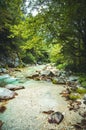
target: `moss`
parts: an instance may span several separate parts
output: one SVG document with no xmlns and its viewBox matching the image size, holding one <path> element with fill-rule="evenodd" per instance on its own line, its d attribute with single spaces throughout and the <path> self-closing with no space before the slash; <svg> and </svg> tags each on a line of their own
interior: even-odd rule
<svg viewBox="0 0 86 130">
<path fill-rule="evenodd" d="M 58 80 L 53 79 L 52 78 L 52 83 L 55 84 L 59 83 L 56 81 Z"/>
<path fill-rule="evenodd" d="M 86 93 L 86 89 L 84 88 L 80 88 L 82 87 L 78 88 L 77 89 L 76 91 L 80 94 L 82 94 Z"/>
<path fill-rule="evenodd" d="M 80 94 L 76 93 L 71 93 L 69 96 L 70 99 L 73 100 L 80 99 L 81 98 Z"/>
</svg>

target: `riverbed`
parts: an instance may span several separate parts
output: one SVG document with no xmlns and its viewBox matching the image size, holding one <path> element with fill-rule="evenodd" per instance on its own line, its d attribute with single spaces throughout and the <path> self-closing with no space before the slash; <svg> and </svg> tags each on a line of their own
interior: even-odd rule
<svg viewBox="0 0 86 130">
<path fill-rule="evenodd" d="M 11 72 L 11 75 L 20 80 L 20 84 L 22 84 L 25 88 L 26 89 L 17 90 L 15 91 L 19 94 L 13 99 L 8 101 L 7 105 L 6 103 L 6 108 L 5 112 L 0 114 L 0 121 L 1 119 L 4 123 L 2 127 L 2 130 L 75 130 L 73 126 L 76 122 L 80 120 L 80 117 L 78 113 L 79 112 L 69 111 L 68 106 L 68 101 L 65 100 L 65 98 L 61 97 L 60 93 L 65 89 L 64 85 L 57 85 L 53 84 L 49 81 L 36 81 L 32 79 L 25 79 L 25 77 L 27 77 L 29 73 L 33 73 L 37 70 L 41 70 L 45 65 L 40 65 L 38 66 L 27 67 L 19 71 L 17 71 Z M 62 122 L 59 125 L 55 124 L 50 124 L 48 121 L 48 119 L 49 115 L 43 113 L 43 111 L 50 111 L 48 110 L 53 110 L 54 112 L 58 111 L 62 113 L 64 113 L 64 118 Z M 18 83 L 19 85 L 19 82 L 15 83 L 17 84 Z"/>
</svg>

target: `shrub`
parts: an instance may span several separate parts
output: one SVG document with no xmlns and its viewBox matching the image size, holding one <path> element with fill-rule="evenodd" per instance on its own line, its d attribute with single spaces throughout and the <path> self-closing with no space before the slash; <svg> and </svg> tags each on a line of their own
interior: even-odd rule
<svg viewBox="0 0 86 130">
<path fill-rule="evenodd" d="M 71 93 L 69 96 L 70 99 L 73 100 L 80 99 L 81 98 L 80 94 L 76 93 Z"/>
<path fill-rule="evenodd" d="M 64 64 L 59 64 L 57 67 L 57 69 L 61 69 L 59 70 L 63 69 L 64 71 L 67 65 L 66 63 L 62 63 Z"/>
<path fill-rule="evenodd" d="M 36 61 L 35 62 L 35 57 L 30 53 L 28 53 L 22 60 L 24 61 L 22 62 L 29 63 L 35 63 Z"/>
<path fill-rule="evenodd" d="M 79 94 L 83 94 L 86 93 L 86 89 L 81 87 L 78 87 L 80 88 L 76 88 L 78 89 L 76 90 Z"/>
</svg>

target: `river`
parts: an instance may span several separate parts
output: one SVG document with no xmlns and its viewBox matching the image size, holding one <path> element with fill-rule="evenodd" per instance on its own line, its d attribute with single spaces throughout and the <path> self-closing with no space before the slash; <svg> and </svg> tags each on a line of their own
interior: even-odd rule
<svg viewBox="0 0 86 130">
<path fill-rule="evenodd" d="M 21 81 L 20 84 L 22 84 L 25 88 L 26 89 L 17 90 L 15 91 L 19 94 L 13 99 L 8 101 L 7 105 L 6 103 L 7 110 L 6 108 L 5 112 L 0 114 L 0 121 L 1 119 L 4 123 L 2 127 L 2 130 L 75 130 L 72 124 L 75 124 L 80 117 L 78 113 L 79 112 L 69 111 L 68 108 L 68 102 L 64 99 L 66 98 L 61 97 L 60 93 L 65 89 L 64 86 L 65 85 L 55 85 L 48 81 L 37 81 L 30 79 L 25 79 L 26 75 L 27 77 L 29 73 L 33 73 L 37 70 L 41 70 L 46 65 L 38 65 L 40 66 L 35 66 L 23 68 L 21 72 L 17 71 L 12 72 L 11 75 L 17 78 Z M 48 123 L 48 119 L 49 115 L 43 113 L 43 111 L 50 111 L 48 110 L 58 111 L 63 113 L 64 111 L 64 118 L 62 122 L 59 125 L 55 124 L 50 124 Z"/>
</svg>

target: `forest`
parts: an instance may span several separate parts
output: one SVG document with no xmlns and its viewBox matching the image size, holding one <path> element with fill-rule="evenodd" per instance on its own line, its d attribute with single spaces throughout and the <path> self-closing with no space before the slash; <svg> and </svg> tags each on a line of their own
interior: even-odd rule
<svg viewBox="0 0 86 130">
<path fill-rule="evenodd" d="M 60 69 L 71 70 L 75 72 L 86 72 L 86 19 L 86 1 L 84 0 L 81 1 L 77 0 L 46 0 L 48 1 L 42 0 L 28 0 L 30 1 L 24 0 L 10 0 L 12 1 L 6 0 L 0 0 L 0 58 L 0 66 L 8 66 L 13 67 L 12 63 L 9 63 L 9 57 L 11 57 L 14 61 L 15 59 L 15 54 L 17 55 L 20 61 L 20 64 L 25 63 L 25 64 L 48 63 L 52 62 L 53 63 Z"/>
<path fill-rule="evenodd" d="M 86 130 L 86 0 L 0 0 L 0 130 L 62 130 Z"/>
</svg>

